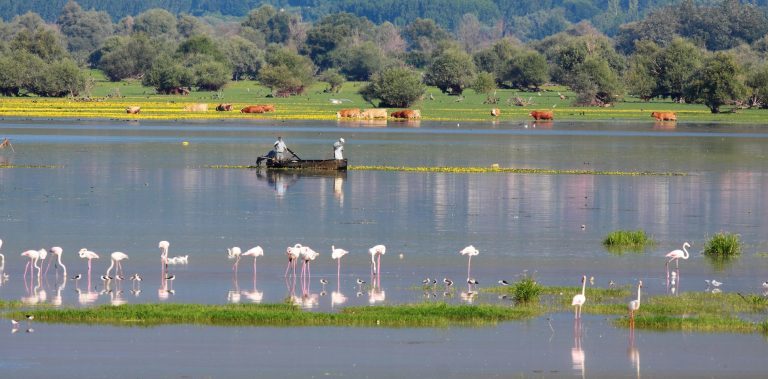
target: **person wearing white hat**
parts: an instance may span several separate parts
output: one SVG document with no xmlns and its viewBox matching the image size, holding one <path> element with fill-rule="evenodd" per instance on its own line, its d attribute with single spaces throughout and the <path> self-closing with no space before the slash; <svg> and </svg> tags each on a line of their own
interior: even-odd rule
<svg viewBox="0 0 768 379">
<path fill-rule="evenodd" d="M 343 151 L 345 140 L 342 138 L 338 138 L 340 139 L 333 144 L 334 152 L 334 158 L 338 160 L 344 159 L 343 158 Z"/>
</svg>

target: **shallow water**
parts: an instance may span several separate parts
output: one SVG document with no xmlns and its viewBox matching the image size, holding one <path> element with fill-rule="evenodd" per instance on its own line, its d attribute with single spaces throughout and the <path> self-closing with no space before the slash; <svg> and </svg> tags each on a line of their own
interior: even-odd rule
<svg viewBox="0 0 768 379">
<path fill-rule="evenodd" d="M 0 162 L 18 165 L 53 165 L 57 167 L 0 169 L 0 236 L 9 280 L 0 286 L 0 299 L 67 305 L 163 301 L 209 303 L 242 302 L 280 302 L 292 295 L 307 308 L 326 311 L 340 306 L 421 301 L 500 302 L 495 295 L 461 296 L 467 285 L 444 297 L 441 285 L 424 292 L 419 288 L 424 277 L 464 281 L 468 263 L 457 251 L 471 243 L 482 252 L 472 260 L 472 274 L 484 287 L 502 279 L 513 280 L 525 270 L 546 285 L 579 285 L 580 275 L 595 276 L 595 286 L 630 285 L 641 278 L 649 295 L 666 293 L 663 254 L 692 241 L 691 258 L 681 262 L 679 291 L 705 291 L 704 279 L 720 280 L 724 291 L 760 292 L 768 267 L 768 259 L 756 254 L 768 251 L 764 215 L 768 213 L 768 134 L 762 126 L 682 123 L 672 129 L 659 129 L 648 123 L 557 123 L 543 127 L 522 123 L 474 124 L 434 123 L 376 125 L 314 122 L 201 123 L 5 121 L 0 136 L 11 137 L 16 153 L 0 149 Z M 283 136 L 290 148 L 305 158 L 331 158 L 333 141 L 344 136 L 350 165 L 478 166 L 635 171 L 680 172 L 687 176 L 621 176 L 417 173 L 365 171 L 326 175 L 304 175 L 240 169 L 211 169 L 208 165 L 247 165 L 269 149 L 277 134 Z M 256 329 L 173 327 L 146 330 L 63 326 L 35 326 L 37 339 L 43 328 L 66 334 L 105 335 L 120 339 L 122 333 L 180 335 L 179 330 L 199 331 L 188 338 L 227 339 L 227 335 L 271 334 L 273 339 L 294 341 L 298 332 L 317 340 L 338 332 L 328 329 Z M 45 280 L 24 279 L 21 251 L 62 245 L 69 276 L 82 272 L 81 281 L 63 281 L 51 268 Z M 739 233 L 746 247 L 743 256 L 727 265 L 714 265 L 699 254 L 707 238 L 718 231 Z M 611 255 L 603 249 L 600 241 L 611 230 L 641 228 L 659 242 L 641 254 Z M 298 242 L 310 246 L 322 254 L 311 266 L 309 289 L 302 292 L 300 281 L 284 281 L 285 248 Z M 447 334 L 471 344 L 482 344 L 508 332 L 515 336 L 526 328 L 513 322 L 495 328 L 418 331 L 433 338 Z M 119 250 L 131 256 L 124 264 L 126 276 L 139 271 L 144 277 L 140 293 L 131 293 L 131 282 L 111 283 L 108 292 L 98 277 L 106 272 L 110 252 Z M 533 360 L 520 360 L 523 369 L 508 369 L 488 363 L 487 377 L 516 373 L 534 376 L 571 376 L 566 364 L 532 366 Z M 189 254 L 189 264 L 169 267 L 176 279 L 162 290 L 157 242 L 170 240 L 170 256 Z M 251 258 L 241 260 L 236 278 L 226 257 L 227 247 L 257 245 L 265 249 L 254 277 Z M 381 288 L 371 289 L 368 248 L 380 242 L 388 246 L 382 261 Z M 414 367 L 398 372 L 448 377 L 462 373 L 454 359 L 437 375 L 416 364 L 418 357 L 407 354 Z M 655 375 L 697 376 L 699 365 L 677 372 L 670 359 L 660 356 Z M 343 329 L 345 337 L 369 341 L 376 333 L 407 338 L 407 331 Z M 90 287 L 87 283 L 87 264 L 75 254 L 83 246 L 102 254 L 94 263 Z M 650 353 L 677 340 L 680 334 L 647 334 Z M 592 326 L 594 334 L 614 336 L 613 347 L 626 342 L 620 331 L 601 321 Z M 332 244 L 352 252 L 342 260 L 340 284 L 329 252 Z M 599 358 L 593 373 L 625 375 L 625 370 Z M 751 341 L 764 353 L 764 341 L 754 336 L 727 336 L 736 345 Z M 376 366 L 364 371 L 339 371 L 351 376 L 393 374 Z M 752 364 L 737 364 L 748 376 L 765 370 Z M 244 337 L 234 337 L 234 350 L 248 350 Z M 316 371 L 274 371 L 301 378 Z M 724 335 L 690 335 L 685 337 L 712 341 Z M 391 365 L 398 355 L 393 347 L 384 353 Z M 355 360 L 343 358 L 332 367 L 350 367 Z M 429 347 L 425 354 L 459 354 Z M 162 375 L 184 375 L 172 366 Z M 318 278 L 330 280 L 324 292 Z M 195 352 L 185 345 L 178 354 Z M 330 349 L 341 349 L 341 343 L 331 343 Z M 297 347 L 278 343 L 276 349 Z M 369 283 L 358 287 L 357 277 Z"/>
</svg>

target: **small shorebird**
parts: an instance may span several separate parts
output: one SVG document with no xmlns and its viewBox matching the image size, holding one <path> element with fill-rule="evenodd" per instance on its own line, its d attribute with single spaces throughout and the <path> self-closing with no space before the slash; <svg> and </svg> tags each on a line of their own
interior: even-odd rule
<svg viewBox="0 0 768 379">
<path fill-rule="evenodd" d="M 507 286 L 510 284 L 505 280 L 499 280 L 498 283 L 503 286 Z"/>
<path fill-rule="evenodd" d="M 447 278 L 444 278 L 443 281 L 446 287 L 447 288 L 452 286 L 453 285 L 453 281 Z"/>
</svg>

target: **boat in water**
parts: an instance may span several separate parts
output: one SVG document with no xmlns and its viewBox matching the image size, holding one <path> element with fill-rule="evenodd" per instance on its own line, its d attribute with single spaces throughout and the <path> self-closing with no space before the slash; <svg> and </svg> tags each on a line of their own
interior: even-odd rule
<svg viewBox="0 0 768 379">
<path fill-rule="evenodd" d="M 264 158 L 260 157 L 257 162 L 255 167 L 261 167 L 263 161 L 264 165 L 267 169 L 307 170 L 347 170 L 347 159 L 333 159 L 315 160 L 293 159 L 279 160 L 268 158 Z"/>
</svg>

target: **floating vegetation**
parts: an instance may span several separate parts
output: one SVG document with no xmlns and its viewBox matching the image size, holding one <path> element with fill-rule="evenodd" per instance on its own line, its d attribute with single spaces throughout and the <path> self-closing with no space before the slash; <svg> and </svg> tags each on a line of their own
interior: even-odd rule
<svg viewBox="0 0 768 379">
<path fill-rule="evenodd" d="M 8 164 L 4 164 L 0 163 L 0 169 L 24 168 L 44 168 L 49 169 L 58 168 L 61 166 L 51 165 L 26 165 Z"/>
<path fill-rule="evenodd" d="M 533 302 L 538 302 L 539 297 L 542 292 L 542 286 L 537 283 L 532 277 L 525 275 L 521 280 L 513 284 L 511 293 L 514 301 L 519 304 L 529 304 Z"/>
<path fill-rule="evenodd" d="M 708 241 L 704 247 L 704 254 L 712 258 L 727 259 L 740 255 L 742 250 L 742 245 L 738 234 L 720 232 L 716 234 Z"/>
<path fill-rule="evenodd" d="M 647 245 L 652 245 L 656 242 L 642 230 L 638 229 L 639 230 L 617 230 L 609 233 L 602 242 L 604 247 L 611 253 L 621 254 L 627 251 L 636 252 L 642 252 Z"/>
<path fill-rule="evenodd" d="M 480 326 L 491 325 L 503 321 L 526 319 L 537 315 L 536 310 L 532 308 L 495 305 L 451 305 L 439 303 L 435 304 L 415 304 L 368 307 L 345 307 L 339 313 L 304 312 L 297 306 L 289 304 L 261 304 L 215 305 L 189 304 L 129 304 L 118 306 L 103 306 L 91 308 L 53 309 L 40 309 L 34 311 L 35 321 L 55 323 L 90 324 L 104 324 L 122 326 L 151 326 L 167 324 L 193 324 L 227 326 L 296 326 L 389 327 L 445 327 L 453 325 L 468 326 Z M 23 312 L 11 312 L 5 315 L 12 318 L 23 318 Z"/>
<path fill-rule="evenodd" d="M 675 172 L 628 171 L 609 171 L 587 170 L 565 170 L 543 169 L 519 168 L 487 167 L 447 167 L 441 166 L 425 167 L 385 166 L 364 166 L 348 166 L 348 170 L 369 171 L 388 171 L 411 172 L 444 173 L 470 174 L 483 173 L 512 173 L 517 174 L 578 175 L 607 175 L 630 176 L 685 176 L 685 173 Z"/>
</svg>

